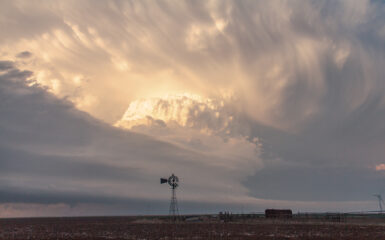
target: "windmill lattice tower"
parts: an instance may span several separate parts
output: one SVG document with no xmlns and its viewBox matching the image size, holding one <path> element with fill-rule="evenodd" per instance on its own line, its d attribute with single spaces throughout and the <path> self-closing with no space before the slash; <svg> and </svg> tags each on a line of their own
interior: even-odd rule
<svg viewBox="0 0 385 240">
<path fill-rule="evenodd" d="M 171 186 L 172 192 L 172 193 L 169 210 L 169 215 L 174 217 L 174 219 L 179 215 L 179 211 L 177 199 L 176 194 L 176 189 L 179 185 L 179 179 L 176 175 L 172 174 L 169 178 L 160 178 L 160 183 L 162 184 L 167 183 Z"/>
<path fill-rule="evenodd" d="M 382 203 L 383 204 L 385 204 L 381 194 L 373 194 L 373 196 L 375 196 L 378 200 L 380 211 L 381 214 L 383 211 Z"/>
</svg>

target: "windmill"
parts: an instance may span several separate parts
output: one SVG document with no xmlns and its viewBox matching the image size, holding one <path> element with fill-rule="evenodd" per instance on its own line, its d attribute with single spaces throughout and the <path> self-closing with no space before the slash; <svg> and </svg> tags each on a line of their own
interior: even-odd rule
<svg viewBox="0 0 385 240">
<path fill-rule="evenodd" d="M 169 215 L 173 216 L 175 220 L 175 216 L 179 215 L 179 211 L 178 206 L 176 195 L 176 189 L 179 185 L 179 179 L 176 175 L 172 174 L 169 178 L 160 178 L 160 184 L 168 183 L 171 186 L 172 192 L 171 200 L 169 210 Z"/>
<path fill-rule="evenodd" d="M 385 204 L 384 200 L 383 199 L 381 194 L 373 194 L 373 196 L 375 196 L 378 200 L 380 211 L 381 214 L 383 211 L 382 204 Z"/>
</svg>

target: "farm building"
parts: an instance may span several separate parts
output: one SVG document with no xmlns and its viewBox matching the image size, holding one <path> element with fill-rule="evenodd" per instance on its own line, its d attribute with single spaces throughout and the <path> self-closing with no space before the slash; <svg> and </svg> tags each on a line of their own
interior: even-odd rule
<svg viewBox="0 0 385 240">
<path fill-rule="evenodd" d="M 289 209 L 266 209 L 265 212 L 265 217 L 268 218 L 282 218 L 286 219 L 288 218 L 292 218 L 292 211 Z"/>
</svg>

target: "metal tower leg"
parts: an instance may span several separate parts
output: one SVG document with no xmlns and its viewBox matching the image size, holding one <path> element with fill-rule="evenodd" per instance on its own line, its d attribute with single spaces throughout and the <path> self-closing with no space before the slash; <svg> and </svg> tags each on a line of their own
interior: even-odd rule
<svg viewBox="0 0 385 240">
<path fill-rule="evenodd" d="M 179 214 L 179 212 L 178 205 L 176 195 L 176 189 L 174 188 L 172 188 L 172 193 L 170 205 L 169 211 L 169 215 L 172 216 L 173 216 L 174 220 Z"/>
</svg>

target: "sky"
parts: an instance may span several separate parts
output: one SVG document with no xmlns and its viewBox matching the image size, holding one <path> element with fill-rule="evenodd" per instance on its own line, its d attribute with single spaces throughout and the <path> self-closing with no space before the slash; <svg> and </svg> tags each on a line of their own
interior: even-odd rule
<svg viewBox="0 0 385 240">
<path fill-rule="evenodd" d="M 378 210 L 378 203 L 373 194 L 385 194 L 385 3 L 379 0 L 339 1 L 318 0 L 222 1 L 93 1 L 89 0 L 71 1 L 0 0 L 0 217 L 124 215 L 143 214 L 167 214 L 171 191 L 168 186 L 159 184 L 159 178 L 175 174 L 181 179 L 177 193 L 180 213 L 260 212 L 267 208 L 289 208 L 295 211 L 338 211 L 345 212 Z"/>
</svg>

